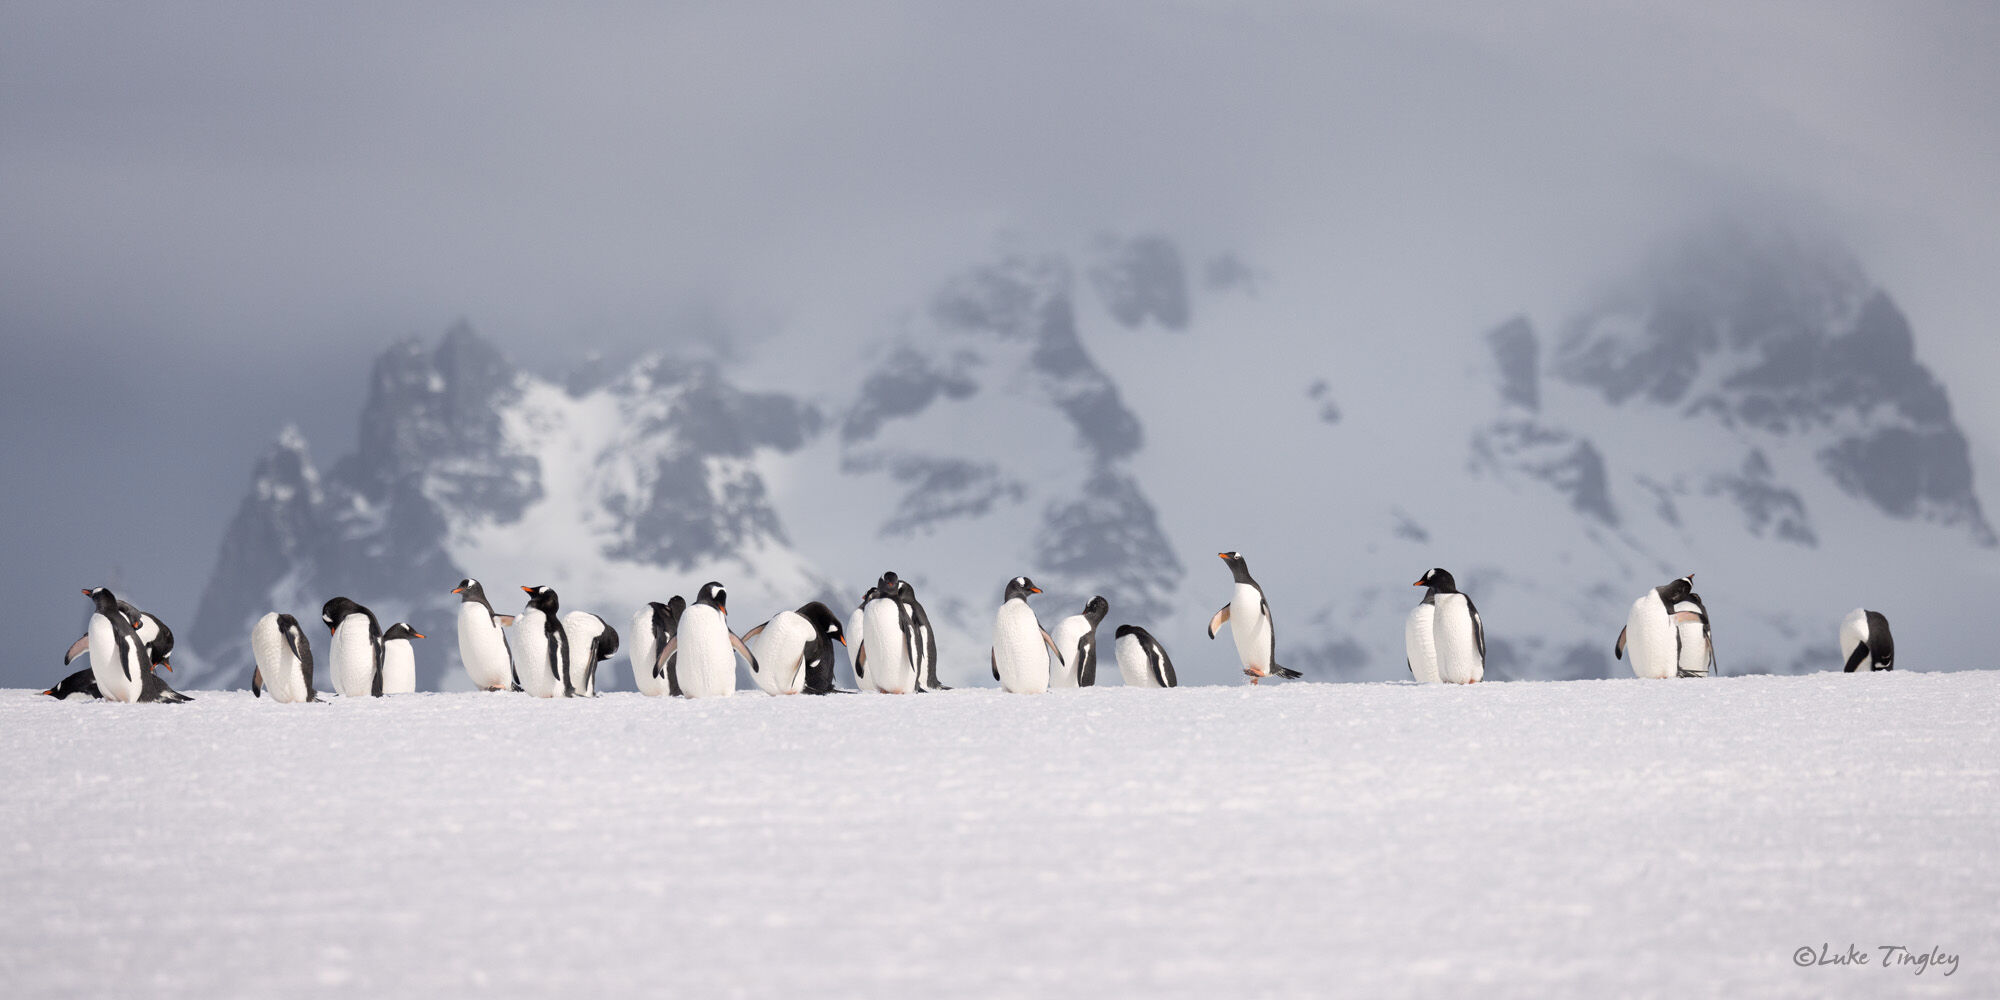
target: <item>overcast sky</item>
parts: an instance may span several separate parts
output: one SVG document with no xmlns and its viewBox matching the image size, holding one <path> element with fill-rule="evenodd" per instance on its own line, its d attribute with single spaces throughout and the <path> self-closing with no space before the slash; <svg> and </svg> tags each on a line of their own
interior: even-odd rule
<svg viewBox="0 0 2000 1000">
<path fill-rule="evenodd" d="M 286 421 L 302 425 L 324 464 L 350 448 L 368 360 L 389 341 L 468 318 L 530 363 L 560 367 L 583 351 L 754 332 L 759 318 L 827 302 L 886 308 L 917 273 L 976 257 L 996 234 L 1152 230 L 1239 253 L 1276 274 L 1350 281 L 1380 336 L 1426 336 L 1397 321 L 1410 301 L 1453 300 L 1469 317 L 1555 311 L 1677 221 L 1741 204 L 1793 213 L 1841 235 L 1913 318 L 1921 357 L 1943 376 L 1971 439 L 1984 493 L 2000 474 L 2000 289 L 2000 7 L 1972 3 L 1540 5 L 1354 3 L 642 5 L 617 9 L 489 5 L 93 5 L 68 3 L 0 5 L 0 407 L 8 480 L 1 598 L 20 613 L 82 620 L 81 587 L 115 577 L 171 619 L 189 619 L 255 455 Z M 0 667 L 0 683 L 28 683 L 57 670 L 53 649 L 42 668 Z"/>
</svg>

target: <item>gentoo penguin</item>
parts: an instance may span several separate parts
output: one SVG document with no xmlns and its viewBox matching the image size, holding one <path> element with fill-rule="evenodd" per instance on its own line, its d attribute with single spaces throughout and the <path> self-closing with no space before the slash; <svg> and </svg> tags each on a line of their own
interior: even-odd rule
<svg viewBox="0 0 2000 1000">
<path fill-rule="evenodd" d="M 156 672 L 160 668 L 173 671 L 168 658 L 174 644 L 173 632 L 156 616 L 142 611 L 120 599 L 116 604 L 118 610 L 133 628 L 144 649 L 149 665 L 148 677 L 144 681 L 138 702 L 162 701 L 172 703 L 186 702 L 193 699 L 171 688 Z M 71 694 L 86 693 L 93 698 L 103 697 L 89 669 L 72 675 L 44 693 L 64 699 Z M 89 651 L 90 637 L 87 631 L 69 649 L 64 658 L 65 667 Z M 87 686 L 72 684 L 80 675 L 92 678 Z"/>
<path fill-rule="evenodd" d="M 416 690 L 416 679 L 413 644 L 411 640 L 427 638 L 406 622 L 396 622 L 383 633 L 383 664 L 382 695 L 412 693 Z"/>
<path fill-rule="evenodd" d="M 1303 675 L 1275 663 L 1274 629 L 1267 602 L 1261 589 L 1248 572 L 1246 560 L 1235 552 L 1224 552 L 1217 555 L 1230 567 L 1235 583 L 1232 599 L 1212 617 L 1208 627 L 1209 638 L 1213 639 L 1225 623 L 1229 624 L 1244 672 L 1256 684 L 1265 677 L 1274 676 L 1292 679 Z"/>
<path fill-rule="evenodd" d="M 101 695 L 91 668 L 87 667 L 67 676 L 52 688 L 45 690 L 40 694 L 63 700 L 79 695 L 92 699 L 100 699 Z"/>
<path fill-rule="evenodd" d="M 1029 596 L 1042 592 L 1027 576 L 1018 576 L 1008 582 L 995 622 L 993 645 L 990 657 L 993 674 L 1004 690 L 1013 693 L 1042 693 L 1048 690 L 1051 674 L 1049 654 L 1054 653 L 1059 663 L 1062 656 L 1054 641 L 1041 626 L 1027 600 Z"/>
<path fill-rule="evenodd" d="M 1678 673 L 1680 636 L 1672 609 L 1692 592 L 1692 573 L 1646 592 L 1633 603 L 1628 615 L 1628 623 L 1621 632 L 1614 647 L 1614 656 L 1622 659 L 1629 647 L 1633 672 L 1637 677 L 1653 679 L 1672 678 Z"/>
<path fill-rule="evenodd" d="M 1486 646 L 1482 619 L 1469 597 L 1458 591 L 1452 574 L 1441 568 L 1433 568 L 1413 585 L 1427 587 L 1434 606 L 1432 626 L 1437 678 L 1442 683 L 1465 684 L 1475 683 L 1483 679 L 1483 664 Z"/>
<path fill-rule="evenodd" d="M 906 694 L 918 689 L 916 662 L 919 657 L 919 637 L 908 606 L 899 600 L 900 582 L 893 572 L 886 572 L 874 590 L 876 595 L 864 605 L 866 648 L 856 661 L 858 674 L 865 668 L 864 688 L 891 694 Z"/>
<path fill-rule="evenodd" d="M 597 693 L 595 685 L 595 672 L 597 664 L 610 658 L 617 650 L 619 643 L 619 634 L 599 616 L 587 612 L 573 611 L 562 617 L 562 625 L 571 652 L 573 693 L 579 697 L 595 697 Z"/>
<path fill-rule="evenodd" d="M 1710 618 L 1701 596 L 1691 591 L 1673 607 L 1678 644 L 1676 676 L 1682 678 L 1707 677 L 1713 672 L 1715 661 Z"/>
<path fill-rule="evenodd" d="M 1839 627 L 1839 641 L 1844 663 L 1843 672 L 1857 672 L 1865 663 L 1870 671 L 1885 671 L 1894 669 L 1894 644 L 1887 618 L 1880 613 L 1862 608 L 1856 608 L 1844 617 Z"/>
<path fill-rule="evenodd" d="M 1414 679 L 1420 683 L 1439 683 L 1434 624 L 1437 590 L 1428 587 L 1423 598 L 1405 620 L 1406 663 Z M 1424 580 L 1420 579 L 1416 585 L 1424 585 Z"/>
<path fill-rule="evenodd" d="M 701 587 L 695 604 L 683 611 L 676 634 L 656 655 L 663 664 L 670 657 L 676 658 L 678 683 L 684 696 L 691 698 L 730 696 L 735 690 L 735 657 L 740 656 L 750 665 L 753 676 L 760 671 L 754 655 L 728 627 L 726 616 L 726 591 L 720 583 L 712 581 Z"/>
<path fill-rule="evenodd" d="M 490 692 L 518 687 L 511 650 L 507 642 L 505 629 L 513 623 L 514 616 L 496 614 L 477 579 L 465 578 L 450 592 L 462 596 L 457 625 L 461 662 L 476 688 Z"/>
<path fill-rule="evenodd" d="M 571 653 L 567 636 L 558 617 L 559 599 L 556 592 L 545 586 L 522 586 L 521 590 L 529 595 L 528 606 L 517 618 L 511 631 L 519 680 L 525 693 L 538 698 L 571 697 L 574 693 L 571 683 Z"/>
<path fill-rule="evenodd" d="M 86 633 L 92 673 L 101 697 L 114 701 L 135 702 L 142 700 L 148 677 L 152 676 L 151 662 L 130 618 L 120 609 L 117 597 L 104 587 L 81 591 L 94 602 Z"/>
<path fill-rule="evenodd" d="M 742 639 L 753 652 L 752 675 L 761 690 L 770 695 L 798 694 L 807 687 L 809 671 L 817 664 L 825 670 L 824 687 L 831 689 L 832 640 L 845 644 L 844 632 L 837 619 L 823 603 L 814 601 L 794 611 L 784 611 L 746 633 Z"/>
<path fill-rule="evenodd" d="M 851 637 L 848 647 L 849 657 L 858 690 L 871 690 L 873 685 L 865 679 L 865 636 L 866 610 L 869 603 L 881 595 L 878 587 L 870 587 L 864 594 L 856 608 L 850 615 L 845 634 Z"/>
<path fill-rule="evenodd" d="M 1170 659 L 1161 644 L 1143 627 L 1127 624 L 1115 629 L 1114 652 L 1124 684 L 1129 687 L 1171 688 L 1177 686 L 1177 677 Z"/>
<path fill-rule="evenodd" d="M 253 675 L 253 693 L 260 697 L 267 694 L 276 702 L 287 703 L 319 701 L 313 682 L 314 660 L 307 635 L 292 615 L 272 612 L 259 619 L 252 629 L 251 646 L 256 665 Z"/>
<path fill-rule="evenodd" d="M 1050 686 L 1069 688 L 1095 686 L 1096 660 L 1095 631 L 1108 613 L 1108 602 L 1103 596 L 1095 596 L 1086 603 L 1082 613 L 1064 618 L 1053 634 L 1054 643 L 1059 652 L 1057 668 L 1052 676 Z"/>
<path fill-rule="evenodd" d="M 804 657 L 802 692 L 809 695 L 823 695 L 843 692 L 836 686 L 835 675 L 836 657 L 833 650 L 833 641 L 839 642 L 844 648 L 847 644 L 846 631 L 840 625 L 836 615 L 821 602 L 811 602 L 797 610 L 819 628 L 813 642 L 808 644 Z"/>
<path fill-rule="evenodd" d="M 169 672 L 173 669 L 168 659 L 175 643 L 174 635 L 164 622 L 149 612 L 144 612 L 121 600 L 118 605 L 132 622 L 136 633 L 146 647 L 149 663 L 156 668 L 163 668 Z"/>
<path fill-rule="evenodd" d="M 379 623 L 371 611 L 346 597 L 331 598 L 323 607 L 322 620 L 330 630 L 329 660 L 334 691 L 344 697 L 380 696 L 382 692 L 382 672 L 384 647 Z"/>
<path fill-rule="evenodd" d="M 916 596 L 913 586 L 906 580 L 896 578 L 894 573 L 886 573 L 883 579 L 895 581 L 896 586 L 894 596 L 897 601 L 908 613 L 912 634 L 910 648 L 912 664 L 917 676 L 916 691 L 950 690 L 938 680 L 936 637 L 926 610 Z"/>
<path fill-rule="evenodd" d="M 651 697 L 679 694 L 677 683 L 673 682 L 674 662 L 659 663 L 657 654 L 675 634 L 679 620 L 686 606 L 685 599 L 675 594 L 668 603 L 651 602 L 635 614 L 631 624 L 631 638 L 628 655 L 633 673 L 635 686 L 641 694 Z"/>
</svg>

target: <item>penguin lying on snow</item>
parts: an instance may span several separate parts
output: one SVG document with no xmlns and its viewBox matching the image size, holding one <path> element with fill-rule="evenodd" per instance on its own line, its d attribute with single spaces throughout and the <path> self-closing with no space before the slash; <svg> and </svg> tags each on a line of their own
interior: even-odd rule
<svg viewBox="0 0 2000 1000">
<path fill-rule="evenodd" d="M 1114 652 L 1124 684 L 1129 687 L 1171 688 L 1177 686 L 1177 678 L 1171 661 L 1162 645 L 1142 627 L 1126 624 L 1115 629 Z"/>
<path fill-rule="evenodd" d="M 1235 583 L 1232 599 L 1212 617 L 1208 627 L 1208 635 L 1213 640 L 1224 623 L 1230 625 L 1233 639 L 1246 675 L 1256 684 L 1263 678 L 1271 676 L 1293 679 L 1303 676 L 1298 672 L 1278 665 L 1275 661 L 1275 642 L 1273 624 L 1264 593 L 1248 572 L 1246 560 L 1237 552 L 1224 552 L 1217 555 L 1230 567 Z"/>
<path fill-rule="evenodd" d="M 1051 687 L 1090 687 L 1095 685 L 1097 656 L 1096 630 L 1108 614 L 1108 602 L 1100 595 L 1090 599 L 1080 614 L 1068 617 L 1059 622 L 1052 638 L 1059 652 L 1059 668 L 1051 679 Z"/>
<path fill-rule="evenodd" d="M 280 703 L 321 702 L 313 683 L 314 667 L 313 654 L 306 634 L 292 615 L 272 612 L 262 617 L 252 628 L 251 647 L 256 666 L 253 671 L 252 684 L 253 695 L 261 697 L 268 693 L 272 700 Z"/>
<path fill-rule="evenodd" d="M 1842 619 L 1839 629 L 1839 641 L 1844 663 L 1843 672 L 1856 672 L 1865 663 L 1870 671 L 1886 671 L 1894 669 L 1894 643 L 1886 617 L 1880 613 L 1857 607 Z"/>
</svg>

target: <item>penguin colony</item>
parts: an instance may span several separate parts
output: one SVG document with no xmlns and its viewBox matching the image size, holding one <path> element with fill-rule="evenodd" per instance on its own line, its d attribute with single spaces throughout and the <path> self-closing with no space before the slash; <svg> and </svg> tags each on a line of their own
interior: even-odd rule
<svg viewBox="0 0 2000 1000">
<path fill-rule="evenodd" d="M 888 695 L 941 691 L 935 630 L 911 582 L 885 571 L 845 619 L 818 600 L 777 614 L 739 635 L 727 623 L 727 591 L 718 581 L 703 585 L 691 604 L 678 595 L 636 611 L 623 638 L 602 616 L 576 609 L 562 614 L 559 594 L 547 586 L 521 586 L 526 606 L 518 615 L 499 614 L 478 579 L 464 578 L 450 592 L 460 597 L 457 625 L 460 659 L 475 688 L 549 698 L 595 697 L 598 667 L 623 648 L 638 692 L 651 697 L 715 698 L 734 694 L 739 659 L 759 689 L 769 695 L 853 693 L 836 687 L 834 643 L 848 647 L 858 688 Z M 85 633 L 65 652 L 64 665 L 88 654 L 91 663 L 42 693 L 60 699 L 79 696 L 117 701 L 178 703 L 193 700 L 170 687 L 156 671 L 171 671 L 172 632 L 164 622 L 100 587 L 83 591 L 92 607 Z M 1095 596 L 1049 634 L 1029 601 L 1043 591 L 1024 575 L 1004 584 L 988 659 L 992 677 L 1010 694 L 1095 686 L 1098 662 L 1098 630 L 1111 611 L 1105 597 Z M 1613 651 L 1640 678 L 1698 678 L 1716 674 L 1710 615 L 1689 574 L 1647 591 L 1634 600 Z M 327 630 L 326 668 L 335 694 L 345 697 L 378 697 L 415 691 L 415 641 L 427 638 L 405 621 L 383 628 L 372 611 L 346 596 L 326 601 L 319 618 Z M 1475 684 L 1485 677 L 1486 635 L 1479 611 L 1449 570 L 1432 567 L 1413 583 L 1425 592 L 1405 621 L 1406 665 L 1418 683 Z M 1302 676 L 1278 663 L 1270 603 L 1239 552 L 1221 552 L 1234 583 L 1228 600 L 1207 623 L 1211 641 L 1226 627 L 1249 682 Z M 294 615 L 273 611 L 251 627 L 252 693 L 279 702 L 320 702 L 311 640 Z M 1179 684 L 1173 663 L 1161 642 L 1140 625 L 1120 624 L 1111 646 L 1120 677 L 1128 687 L 1171 688 Z M 1886 616 L 1857 607 L 1839 622 L 1838 639 L 1845 672 L 1892 670 L 1895 648 Z"/>
</svg>

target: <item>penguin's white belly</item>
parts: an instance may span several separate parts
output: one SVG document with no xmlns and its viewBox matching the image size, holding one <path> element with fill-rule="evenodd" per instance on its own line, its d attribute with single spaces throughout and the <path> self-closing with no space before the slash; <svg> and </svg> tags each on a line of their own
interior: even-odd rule
<svg viewBox="0 0 2000 1000">
<path fill-rule="evenodd" d="M 714 608 L 704 605 L 694 605 L 686 609 L 677 630 L 676 673 L 682 693 L 689 698 L 724 697 L 734 694 L 736 677 L 736 655 L 728 633 L 726 618 Z"/>
<path fill-rule="evenodd" d="M 1023 600 L 1017 598 L 1003 603 L 996 617 L 993 645 L 993 658 L 1004 690 L 1016 693 L 1042 693 L 1048 689 L 1050 682 L 1050 659 L 1042 638 L 1039 623 L 1031 607 Z"/>
<path fill-rule="evenodd" d="M 912 692 L 916 682 L 915 669 L 910 659 L 901 626 L 900 606 L 894 601 L 883 597 L 868 603 L 864 610 L 867 644 L 866 684 L 883 693 L 901 694 Z"/>
<path fill-rule="evenodd" d="M 1844 667 L 1856 648 L 1868 641 L 1869 631 L 1865 608 L 1856 608 L 1845 616 L 1839 624 L 1839 639 L 1841 666 Z M 1866 671 L 1872 666 L 1868 658 L 1856 666 L 1856 672 Z"/>
<path fill-rule="evenodd" d="M 658 650 L 655 645 L 652 624 L 654 611 L 648 606 L 635 614 L 631 622 L 627 651 L 635 685 L 640 694 L 650 697 L 658 697 L 668 692 L 663 677 L 656 678 L 653 672 Z"/>
<path fill-rule="evenodd" d="M 355 614 L 343 619 L 335 631 L 329 646 L 329 659 L 335 691 L 345 697 L 367 697 L 372 695 L 376 663 L 366 616 Z"/>
<path fill-rule="evenodd" d="M 1089 620 L 1080 614 L 1063 619 L 1058 625 L 1052 636 L 1060 656 L 1059 667 L 1051 674 L 1050 687 L 1074 688 L 1081 685 L 1081 665 L 1077 652 L 1078 642 L 1090 629 Z"/>
<path fill-rule="evenodd" d="M 857 607 L 850 617 L 844 635 L 847 641 L 847 651 L 851 666 L 858 660 L 865 646 L 866 634 L 866 618 L 864 609 Z M 872 685 L 857 672 L 856 685 L 859 690 L 870 690 Z"/>
<path fill-rule="evenodd" d="M 1650 593 L 1635 601 L 1629 614 L 1626 630 L 1627 656 L 1636 677 L 1655 679 L 1674 677 L 1678 665 L 1677 632 L 1657 594 Z"/>
<path fill-rule="evenodd" d="M 1124 685 L 1130 687 L 1152 688 L 1161 686 L 1154 676 L 1144 647 L 1137 636 L 1129 634 L 1114 639 L 1114 653 Z"/>
<path fill-rule="evenodd" d="M 1231 601 L 1230 629 L 1241 662 L 1246 668 L 1255 668 L 1261 673 L 1268 673 L 1272 658 L 1272 630 L 1270 621 L 1263 612 L 1263 596 L 1257 588 L 1246 584 L 1237 584 Z"/>
<path fill-rule="evenodd" d="M 462 663 L 469 677 L 476 687 L 483 690 L 500 690 L 511 686 L 512 678 L 505 634 L 494 621 L 492 613 L 485 604 L 474 602 L 461 602 L 458 614 L 457 631 Z"/>
<path fill-rule="evenodd" d="M 1440 683 L 1435 636 L 1433 630 L 1435 607 L 1430 603 L 1420 603 L 1407 617 L 1405 631 L 1407 660 L 1414 679 L 1421 683 Z"/>
<path fill-rule="evenodd" d="M 561 621 L 569 649 L 571 685 L 577 697 L 594 697 L 596 693 L 595 673 L 598 665 L 592 658 L 594 654 L 592 644 L 602 633 L 605 626 L 595 615 L 580 611 L 573 611 L 564 615 Z"/>
<path fill-rule="evenodd" d="M 1699 620 L 1688 622 L 1675 622 L 1679 645 L 1677 668 L 1678 675 L 1707 676 L 1709 671 L 1709 650 L 1708 639 L 1703 633 L 1703 625 Z M 1693 605 L 1683 605 L 1675 610 L 1698 611 Z"/>
<path fill-rule="evenodd" d="M 91 668 L 101 694 L 108 700 L 136 703 L 143 688 L 144 672 L 150 665 L 135 662 L 144 658 L 135 644 L 131 652 L 121 658 L 118 652 L 116 636 L 110 621 L 101 614 L 92 613 L 88 631 Z"/>
<path fill-rule="evenodd" d="M 383 695 L 412 693 L 416 690 L 413 642 L 405 638 L 385 642 L 383 660 Z"/>
<path fill-rule="evenodd" d="M 786 611 L 774 616 L 749 647 L 760 668 L 753 675 L 762 690 L 771 695 L 792 695 L 802 691 L 804 681 L 803 658 L 806 646 L 814 637 L 815 630 L 810 622 L 796 612 Z"/>
<path fill-rule="evenodd" d="M 292 652 L 277 623 L 278 613 L 272 611 L 259 620 L 253 628 L 251 637 L 253 657 L 263 681 L 264 695 L 279 703 L 293 703 L 305 701 L 307 696 L 301 662 Z"/>
<path fill-rule="evenodd" d="M 552 662 L 550 643 L 546 631 L 546 615 L 539 610 L 529 609 L 517 617 L 511 630 L 515 659 L 523 691 L 533 697 L 548 698 L 561 696 L 560 664 Z"/>
<path fill-rule="evenodd" d="M 1438 679 L 1445 683 L 1466 684 L 1483 680 L 1483 659 L 1479 652 L 1469 604 L 1463 594 L 1436 595 L 1433 625 Z"/>
</svg>

